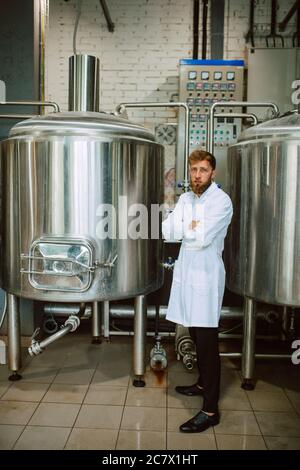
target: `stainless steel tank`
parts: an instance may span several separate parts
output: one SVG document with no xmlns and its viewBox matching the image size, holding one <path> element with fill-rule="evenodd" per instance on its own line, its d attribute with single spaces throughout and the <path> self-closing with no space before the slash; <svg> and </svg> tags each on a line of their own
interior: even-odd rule
<svg viewBox="0 0 300 470">
<path fill-rule="evenodd" d="M 248 129 L 240 137 L 238 143 L 229 149 L 230 192 L 234 208 L 234 214 L 226 242 L 225 261 L 227 272 L 227 286 L 232 291 L 267 303 L 294 306 L 300 306 L 300 115 L 290 114 Z"/>
<path fill-rule="evenodd" d="M 0 151 L 2 212 L 1 217 L 1 286 L 9 293 L 22 297 L 47 301 L 79 302 L 125 298 L 148 293 L 160 287 L 162 282 L 162 241 L 150 237 L 151 205 L 163 203 L 163 147 L 155 142 L 153 135 L 144 128 L 109 114 L 89 112 L 67 112 L 39 116 L 17 124 L 11 131 L 8 139 L 0 143 Z M 126 236 L 127 225 L 140 214 L 129 211 L 133 204 L 142 204 L 148 209 L 148 238 L 144 237 L 146 227 L 142 227 L 143 236 L 135 239 Z M 115 212 L 109 238 L 99 237 L 99 228 L 112 208 Z M 117 237 L 111 238 L 113 232 Z"/>
</svg>

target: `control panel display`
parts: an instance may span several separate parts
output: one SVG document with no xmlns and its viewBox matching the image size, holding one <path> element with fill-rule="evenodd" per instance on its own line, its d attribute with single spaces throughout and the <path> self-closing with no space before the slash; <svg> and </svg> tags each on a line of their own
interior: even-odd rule
<svg viewBox="0 0 300 470">
<path fill-rule="evenodd" d="M 240 60 L 238 65 L 235 61 L 222 61 L 186 60 L 182 66 L 180 62 L 180 89 L 179 100 L 188 104 L 190 111 L 190 151 L 194 148 L 205 148 L 207 137 L 207 117 L 212 104 L 218 102 L 242 101 L 243 97 L 243 66 Z M 222 147 L 226 147 L 234 143 L 237 128 L 241 125 L 241 121 L 229 117 L 215 123 L 215 149 Z M 216 112 L 226 114 L 238 112 L 239 108 L 219 107 Z"/>
<path fill-rule="evenodd" d="M 189 80 L 196 80 L 197 76 L 197 72 L 195 71 L 189 71 L 188 76 Z"/>
<path fill-rule="evenodd" d="M 230 81 L 234 81 L 235 79 L 235 72 L 230 71 L 228 72 L 227 73 L 227 80 Z"/>
<path fill-rule="evenodd" d="M 209 77 L 210 75 L 208 71 L 202 71 L 201 74 L 201 80 L 209 80 Z"/>
<path fill-rule="evenodd" d="M 214 73 L 214 80 L 222 80 L 222 72 L 217 71 L 215 72 Z"/>
</svg>

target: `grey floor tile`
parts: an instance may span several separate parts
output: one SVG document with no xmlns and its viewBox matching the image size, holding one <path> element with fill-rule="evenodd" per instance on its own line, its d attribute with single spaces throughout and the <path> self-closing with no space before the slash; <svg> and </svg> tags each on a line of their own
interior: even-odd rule
<svg viewBox="0 0 300 470">
<path fill-rule="evenodd" d="M 146 406 L 164 408 L 166 407 L 166 390 L 163 388 L 151 388 L 147 387 L 143 388 L 133 387 L 129 387 L 126 402 L 126 406 Z"/>
<path fill-rule="evenodd" d="M 263 435 L 269 436 L 292 437 L 300 437 L 300 419 L 295 413 L 271 412 L 255 412 L 256 417 L 260 427 Z"/>
<path fill-rule="evenodd" d="M 192 434 L 186 434 L 175 432 L 167 432 L 167 449 L 170 450 L 215 450 L 217 449 L 215 437 L 213 433 L 209 434 L 202 433 Z"/>
<path fill-rule="evenodd" d="M 257 435 L 261 435 L 261 433 L 254 415 L 253 411 L 229 411 L 225 410 L 221 412 L 220 422 L 215 428 L 215 434 L 222 434 Z"/>
<path fill-rule="evenodd" d="M 254 411 L 293 411 L 293 408 L 284 392 L 280 390 L 276 391 L 264 391 L 254 390 L 247 393 L 248 397 L 250 401 L 252 407 Z"/>
<path fill-rule="evenodd" d="M 12 384 L 5 394 L 2 396 L 1 400 L 25 401 L 34 402 L 38 402 L 42 399 L 46 392 L 50 384 L 40 383 L 33 383 L 20 381 Z"/>
<path fill-rule="evenodd" d="M 0 424 L 27 424 L 34 412 L 38 405 L 38 403 L 23 402 L 17 401 L 0 401 Z"/>
<path fill-rule="evenodd" d="M 266 446 L 264 440 L 262 436 L 238 435 L 228 435 L 216 434 L 217 446 L 219 450 L 266 450 Z"/>
<path fill-rule="evenodd" d="M 266 444 L 269 450 L 300 450 L 300 437 L 273 437 L 265 436 L 264 438 L 266 442 Z"/>
<path fill-rule="evenodd" d="M 24 426 L 12 425 L 0 425 L 0 450 L 9 450 L 11 449 L 22 432 L 24 428 Z"/>
<path fill-rule="evenodd" d="M 0 398 L 2 397 L 11 385 L 11 383 L 2 381 L 1 383 L 0 381 Z"/>
<path fill-rule="evenodd" d="M 81 408 L 77 419 L 74 427 L 87 428 L 119 429 L 120 424 L 123 410 L 123 406 L 96 405 L 90 405 L 84 404 Z"/>
<path fill-rule="evenodd" d="M 166 432 L 146 431 L 121 430 L 119 433 L 116 449 L 119 450 L 166 450 Z"/>
<path fill-rule="evenodd" d="M 94 384 L 96 385 L 91 384 L 84 400 L 84 404 L 92 404 L 113 405 L 117 405 L 121 406 L 124 405 L 127 393 L 127 387 L 119 387 L 105 386 Z"/>
<path fill-rule="evenodd" d="M 56 427 L 31 426 L 27 426 L 15 445 L 14 449 L 19 450 L 61 450 L 63 449 L 71 430 L 70 428 Z"/>
<path fill-rule="evenodd" d="M 45 426 L 68 427 L 72 427 L 74 423 L 80 408 L 80 405 L 76 404 L 46 403 L 40 403 L 29 423 L 29 425 Z"/>
<path fill-rule="evenodd" d="M 159 431 L 166 431 L 166 409 L 147 407 L 137 407 L 125 406 L 121 425 L 121 429 L 136 430 Z"/>
<path fill-rule="evenodd" d="M 118 430 L 106 429 L 95 429 L 73 428 L 65 449 L 70 450 L 114 450 L 115 448 L 118 434 Z"/>
<path fill-rule="evenodd" d="M 60 384 L 52 384 L 49 388 L 47 392 L 42 401 L 46 403 L 82 403 L 88 388 L 88 385 L 82 385 Z"/>
</svg>

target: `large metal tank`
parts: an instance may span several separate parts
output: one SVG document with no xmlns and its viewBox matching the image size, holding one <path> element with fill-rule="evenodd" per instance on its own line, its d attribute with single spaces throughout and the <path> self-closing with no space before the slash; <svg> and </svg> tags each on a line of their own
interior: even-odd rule
<svg viewBox="0 0 300 470">
<path fill-rule="evenodd" d="M 2 211 L 1 218 L 1 286 L 9 293 L 22 297 L 46 301 L 80 302 L 126 298 L 148 293 L 160 287 L 162 282 L 162 244 L 158 237 L 151 239 L 150 225 L 151 205 L 163 203 L 163 147 L 155 142 L 153 135 L 144 128 L 109 114 L 90 112 L 66 112 L 40 116 L 18 123 L 11 131 L 8 139 L 1 142 L 0 149 Z M 136 225 L 140 213 L 146 208 L 148 212 L 141 225 L 141 237 L 127 237 L 128 224 Z M 113 216 L 107 228 L 109 236 L 103 240 L 104 222 L 109 215 Z"/>
<path fill-rule="evenodd" d="M 300 306 L 300 115 L 290 114 L 248 129 L 240 137 L 237 144 L 232 146 L 229 150 L 230 192 L 234 208 L 234 214 L 226 242 L 225 261 L 227 272 L 227 286 L 232 291 L 267 303 L 294 306 Z"/>
</svg>

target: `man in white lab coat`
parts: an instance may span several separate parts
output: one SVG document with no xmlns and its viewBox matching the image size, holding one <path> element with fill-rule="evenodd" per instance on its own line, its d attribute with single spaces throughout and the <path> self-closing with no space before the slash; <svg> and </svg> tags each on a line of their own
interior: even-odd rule
<svg viewBox="0 0 300 470">
<path fill-rule="evenodd" d="M 174 210 L 162 224 L 163 237 L 168 240 L 182 240 L 179 256 L 174 267 L 173 280 L 167 314 L 167 319 L 173 322 L 188 327 L 196 346 L 199 377 L 197 383 L 190 386 L 176 386 L 176 392 L 189 396 L 203 395 L 203 406 L 199 413 L 188 421 L 180 426 L 181 432 L 201 432 L 211 426 L 218 424 L 220 419 L 218 408 L 218 404 L 220 384 L 220 361 L 218 345 L 218 326 L 225 285 L 225 271 L 222 259 L 222 253 L 224 246 L 224 241 L 232 216 L 232 204 L 229 196 L 218 187 L 213 181 L 215 175 L 216 161 L 214 156 L 205 151 L 195 150 L 189 157 L 189 163 L 191 190 L 181 195 Z"/>
</svg>

